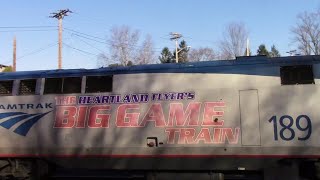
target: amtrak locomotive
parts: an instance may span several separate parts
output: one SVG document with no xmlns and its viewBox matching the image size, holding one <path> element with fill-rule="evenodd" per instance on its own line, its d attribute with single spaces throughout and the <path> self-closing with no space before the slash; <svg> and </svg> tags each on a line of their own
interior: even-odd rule
<svg viewBox="0 0 320 180">
<path fill-rule="evenodd" d="M 317 179 L 320 154 L 320 115 L 319 111 L 320 97 L 320 56 L 297 56 L 273 58 L 259 57 L 242 57 L 232 60 L 176 64 L 149 65 L 92 69 L 58 70 L 0 73 L 0 176 L 5 178 L 22 179 L 61 179 L 65 178 L 144 179 L 152 180 L 173 179 L 263 179 L 267 180 L 282 179 Z"/>
</svg>

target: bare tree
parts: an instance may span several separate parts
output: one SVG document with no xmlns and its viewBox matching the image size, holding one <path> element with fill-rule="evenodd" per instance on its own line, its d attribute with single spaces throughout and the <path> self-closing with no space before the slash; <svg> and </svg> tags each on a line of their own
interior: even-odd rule
<svg viewBox="0 0 320 180">
<path fill-rule="evenodd" d="M 98 59 L 97 64 L 98 67 L 103 67 L 111 63 L 111 62 L 115 62 L 114 61 L 110 61 L 110 58 L 104 53 L 102 53 L 98 55 Z"/>
<path fill-rule="evenodd" d="M 298 19 L 296 26 L 292 28 L 292 32 L 294 36 L 294 41 L 297 45 L 297 47 L 301 54 L 308 55 L 319 55 L 320 53 L 320 10 L 316 11 L 318 12 L 310 12 L 312 13 L 305 12 L 297 16 L 297 21 Z"/>
<path fill-rule="evenodd" d="M 244 24 L 242 23 L 229 23 L 231 24 L 227 25 L 224 34 L 224 39 L 220 42 L 219 46 L 221 50 L 221 55 L 220 53 L 221 58 L 228 59 L 233 59 L 244 54 L 246 46 L 246 41 L 248 37 L 248 32 Z"/>
<path fill-rule="evenodd" d="M 117 26 L 110 29 L 110 38 L 107 39 L 107 43 L 109 44 L 109 52 L 107 53 L 100 54 L 98 58 L 100 62 L 99 61 L 99 65 L 104 64 L 102 65 L 117 66 L 128 66 L 133 65 L 134 62 L 138 64 L 145 64 L 154 62 L 155 59 L 154 54 L 154 50 L 153 43 L 151 35 L 147 35 L 144 41 L 140 47 L 139 42 L 140 36 L 138 30 L 133 30 L 127 26 Z"/>
<path fill-rule="evenodd" d="M 138 55 L 136 61 L 137 64 L 148 64 L 153 63 L 155 62 L 155 58 L 154 47 L 151 35 L 148 34 L 145 39 L 138 53 Z"/>
<path fill-rule="evenodd" d="M 137 52 L 136 51 L 136 47 L 140 36 L 138 30 L 131 30 L 131 28 L 127 26 L 123 26 L 119 27 L 113 27 L 111 30 L 111 36 L 109 40 L 111 52 L 111 58 L 121 63 L 121 65 L 125 66 L 129 65 L 128 64 L 130 60 L 132 62 L 135 58 Z"/>
<path fill-rule="evenodd" d="M 112 28 L 111 27 L 110 34 L 111 34 L 109 39 L 107 39 L 107 43 L 111 46 L 109 46 L 109 51 L 108 55 L 106 54 L 102 54 L 98 57 L 103 61 L 104 61 L 104 64 L 116 64 L 124 66 L 127 66 L 131 64 L 135 59 L 137 55 L 137 46 L 139 39 L 140 35 L 138 30 L 132 30 L 130 27 L 126 26 L 116 26 Z"/>
<path fill-rule="evenodd" d="M 216 56 L 213 49 L 211 48 L 206 47 L 204 48 L 201 47 L 197 49 L 191 49 L 188 56 L 189 61 L 207 61 L 216 59 Z"/>
</svg>

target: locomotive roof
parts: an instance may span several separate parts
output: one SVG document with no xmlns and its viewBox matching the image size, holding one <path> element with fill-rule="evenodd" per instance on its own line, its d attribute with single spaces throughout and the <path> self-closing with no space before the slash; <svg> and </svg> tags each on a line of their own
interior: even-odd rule
<svg viewBox="0 0 320 180">
<path fill-rule="evenodd" d="M 25 71 L 12 72 L 0 73 L 0 80 L 21 79 L 56 77 L 66 77 L 87 76 L 102 75 L 125 74 L 152 73 L 217 73 L 240 74 L 270 75 L 275 75 L 274 71 L 270 73 L 268 72 L 259 70 L 255 72 L 255 69 L 268 67 L 281 66 L 310 65 L 320 63 L 320 55 L 311 55 L 309 56 L 291 56 L 285 57 L 269 58 L 262 56 L 239 57 L 235 60 L 221 60 L 197 62 L 159 64 L 143 65 L 139 65 L 124 67 L 119 66 L 117 67 L 104 67 L 96 69 L 65 69 L 47 70 Z"/>
</svg>

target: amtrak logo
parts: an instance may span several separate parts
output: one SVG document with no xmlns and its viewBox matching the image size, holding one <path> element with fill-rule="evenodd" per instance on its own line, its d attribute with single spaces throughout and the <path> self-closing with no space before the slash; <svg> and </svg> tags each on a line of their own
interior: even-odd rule
<svg viewBox="0 0 320 180">
<path fill-rule="evenodd" d="M 22 136 L 26 136 L 29 131 L 35 123 L 37 123 L 40 119 L 46 115 L 52 111 L 50 111 L 45 113 L 29 114 L 21 112 L 14 112 L 0 113 L 0 121 L 4 119 L 6 119 L 6 120 L 0 123 L 0 126 L 5 127 L 3 128 L 9 129 L 13 127 L 15 125 L 24 120 L 26 121 L 24 122 L 14 129 L 13 132 Z"/>
</svg>

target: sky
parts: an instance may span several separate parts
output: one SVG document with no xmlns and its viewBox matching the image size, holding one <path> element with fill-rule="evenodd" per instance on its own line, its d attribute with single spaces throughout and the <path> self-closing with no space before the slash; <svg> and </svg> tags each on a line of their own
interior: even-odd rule
<svg viewBox="0 0 320 180">
<path fill-rule="evenodd" d="M 142 41 L 148 34 L 152 36 L 157 57 L 160 53 L 162 48 L 166 46 L 172 49 L 176 46 L 170 39 L 169 32 L 178 32 L 182 34 L 184 39 L 191 48 L 208 47 L 218 51 L 219 42 L 223 37 L 224 28 L 230 23 L 237 22 L 244 23 L 249 32 L 250 48 L 254 55 L 260 44 L 265 44 L 269 50 L 274 44 L 283 56 L 287 56 L 287 51 L 296 49 L 296 45 L 292 42 L 293 36 L 290 30 L 296 25 L 298 13 L 317 11 L 320 7 L 320 0 L 209 0 L 114 0 L 93 0 L 89 1 L 69 0 L 30 0 L 26 1 L 16 0 L 2 1 L 0 8 L 0 59 L 0 64 L 12 65 L 13 43 L 14 36 L 17 40 L 17 71 L 57 69 L 58 49 L 57 43 L 58 39 L 57 20 L 48 16 L 61 9 L 69 9 L 74 12 L 63 19 L 63 38 L 62 65 L 64 69 L 87 68 L 85 69 L 98 68 L 101 64 L 98 58 L 99 54 L 108 52 L 108 45 L 106 41 L 110 36 L 111 27 L 126 25 L 133 30 L 139 30 Z"/>
</svg>

